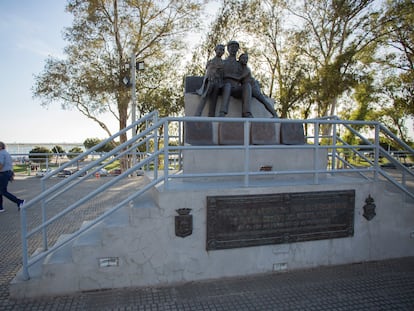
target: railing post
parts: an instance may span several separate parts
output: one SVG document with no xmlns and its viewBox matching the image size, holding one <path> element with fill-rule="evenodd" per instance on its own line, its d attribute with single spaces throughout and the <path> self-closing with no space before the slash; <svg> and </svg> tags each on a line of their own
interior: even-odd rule
<svg viewBox="0 0 414 311">
<path fill-rule="evenodd" d="M 244 186 L 247 187 L 249 186 L 249 165 L 250 159 L 249 161 L 250 156 L 249 141 L 250 136 L 249 134 L 250 122 L 246 120 L 244 123 L 244 149 L 245 153 L 244 162 Z"/>
<path fill-rule="evenodd" d="M 164 184 L 166 188 L 168 188 L 168 184 L 169 164 L 169 140 L 168 121 L 165 121 L 164 126 Z"/>
<path fill-rule="evenodd" d="M 141 161 L 142 159 L 142 158 L 146 158 L 147 156 L 150 152 L 150 145 L 149 140 L 146 140 L 145 145 L 145 155 L 143 156 L 141 154 Z M 145 129 L 149 129 L 148 128 L 150 125 L 150 123 L 148 119 L 146 120 L 145 121 Z M 144 170 L 149 172 L 150 170 L 150 168 L 149 163 L 144 166 Z"/>
<path fill-rule="evenodd" d="M 335 122 L 333 125 L 332 140 L 332 144 L 334 147 L 332 148 L 331 157 L 331 169 L 334 170 L 335 170 L 336 166 L 336 162 L 337 146 L 336 148 L 337 140 L 337 125 Z"/>
<path fill-rule="evenodd" d="M 43 245 L 43 251 L 46 251 L 48 248 L 47 229 L 48 228 L 44 226 L 42 229 Z M 42 216 L 42 225 L 47 221 L 46 212 L 46 201 L 44 197 L 42 200 L 41 206 Z M 45 182 L 42 177 L 41 184 L 42 192 L 44 193 L 46 190 Z"/>
<path fill-rule="evenodd" d="M 24 280 L 29 280 L 30 276 L 29 277 L 28 266 L 28 256 L 27 235 L 27 227 L 26 210 L 24 206 L 21 209 L 20 213 L 21 223 L 21 230 L 22 250 L 22 266 L 23 264 L 22 271 L 22 275 Z"/>
<path fill-rule="evenodd" d="M 377 181 L 378 179 L 379 161 L 379 148 L 380 144 L 379 133 L 380 129 L 379 124 L 376 124 L 375 127 L 375 147 L 374 166 L 375 167 L 374 174 L 374 180 Z"/>
<path fill-rule="evenodd" d="M 158 152 L 158 148 L 159 134 L 159 128 L 155 128 L 157 129 L 154 129 L 154 153 Z M 154 180 L 158 179 L 158 158 L 157 156 L 154 160 Z"/>
<path fill-rule="evenodd" d="M 318 184 L 318 173 L 316 172 L 317 168 L 317 160 L 319 152 L 319 122 L 316 122 L 314 132 L 315 130 L 314 141 L 314 180 L 314 184 Z"/>
<path fill-rule="evenodd" d="M 179 140 L 179 144 L 180 146 L 185 144 L 184 139 L 184 132 L 183 134 L 184 125 L 182 122 L 178 122 L 178 126 Z M 178 158 L 179 163 L 178 164 L 178 169 L 181 170 L 183 169 L 182 164 L 182 149 L 179 149 Z"/>
</svg>

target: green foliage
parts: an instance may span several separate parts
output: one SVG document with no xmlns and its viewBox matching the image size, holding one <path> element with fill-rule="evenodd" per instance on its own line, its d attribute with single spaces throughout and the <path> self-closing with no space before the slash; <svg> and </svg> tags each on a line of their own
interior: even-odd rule
<svg viewBox="0 0 414 311">
<path fill-rule="evenodd" d="M 101 143 L 104 140 L 102 140 L 98 138 L 89 138 L 85 140 L 83 144 L 86 149 L 89 149 Z M 117 146 L 119 145 L 119 143 L 112 141 L 111 141 L 107 143 L 102 147 L 99 148 L 95 151 L 100 152 L 108 152 L 112 150 Z"/>
<path fill-rule="evenodd" d="M 83 143 L 84 147 L 87 149 L 89 149 L 99 144 L 102 141 L 98 138 L 90 138 L 86 139 Z"/>
<path fill-rule="evenodd" d="M 55 154 L 60 154 L 65 153 L 64 149 L 62 149 L 64 148 L 58 145 L 57 145 L 53 147 L 51 151 Z"/>
<path fill-rule="evenodd" d="M 97 150 L 99 152 L 109 152 L 119 145 L 119 143 L 113 141 L 109 141 L 111 142 L 108 142 L 102 147 Z"/>
<path fill-rule="evenodd" d="M 30 161 L 37 162 L 46 162 L 47 159 L 51 159 L 52 155 L 52 151 L 45 147 L 37 146 L 36 147 L 32 149 L 29 153 L 29 157 Z"/>
<path fill-rule="evenodd" d="M 80 154 L 84 152 L 83 151 L 80 147 L 76 147 L 72 148 L 72 149 L 68 151 L 68 155 L 66 156 L 70 159 L 73 159 L 74 158 Z"/>
<path fill-rule="evenodd" d="M 380 108 L 377 113 L 379 119 L 388 127 L 406 142 L 410 143 L 413 139 L 408 137 L 408 133 L 405 120 L 414 118 L 414 8 L 414 2 L 410 0 L 397 0 L 395 1 L 387 1 L 383 14 L 380 18 L 380 26 L 381 40 L 377 43 L 382 46 L 385 53 L 379 54 L 376 60 L 382 70 L 378 75 L 379 86 L 378 88 L 382 99 L 380 103 Z"/>
</svg>

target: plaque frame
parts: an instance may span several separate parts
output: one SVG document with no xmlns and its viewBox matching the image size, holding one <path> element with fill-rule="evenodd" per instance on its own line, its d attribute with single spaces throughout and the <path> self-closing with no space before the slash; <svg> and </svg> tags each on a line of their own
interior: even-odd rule
<svg viewBox="0 0 414 311">
<path fill-rule="evenodd" d="M 207 196 L 207 228 L 206 247 L 207 251 L 214 250 L 266 245 L 301 242 L 317 240 L 349 237 L 353 236 L 354 230 L 355 190 L 341 190 L 337 191 L 301 192 L 288 193 L 255 195 Z"/>
</svg>

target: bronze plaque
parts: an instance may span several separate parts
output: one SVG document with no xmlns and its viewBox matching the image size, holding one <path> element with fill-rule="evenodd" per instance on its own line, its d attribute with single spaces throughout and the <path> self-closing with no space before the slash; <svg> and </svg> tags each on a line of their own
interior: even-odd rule
<svg viewBox="0 0 414 311">
<path fill-rule="evenodd" d="M 219 144 L 222 145 L 243 145 L 244 143 L 244 123 L 242 122 L 220 122 L 219 125 L 219 129 L 218 133 L 219 137 Z"/>
<path fill-rule="evenodd" d="M 280 134 L 280 136 L 281 144 L 290 145 L 300 145 L 305 144 L 305 138 L 304 133 L 303 124 L 295 123 L 281 123 Z"/>
<path fill-rule="evenodd" d="M 310 192 L 256 195 L 220 196 L 207 196 L 207 250 L 212 250 L 274 244 L 290 243 L 315 240 L 339 238 L 353 236 L 354 232 L 354 216 L 355 194 L 354 190 Z"/>
<path fill-rule="evenodd" d="M 277 143 L 276 134 L 277 136 L 275 123 L 257 123 L 253 122 L 252 124 L 251 122 L 251 144 L 258 145 L 273 145 Z"/>
<path fill-rule="evenodd" d="M 213 128 L 211 122 L 185 122 L 185 142 L 192 145 L 213 145 Z"/>
</svg>

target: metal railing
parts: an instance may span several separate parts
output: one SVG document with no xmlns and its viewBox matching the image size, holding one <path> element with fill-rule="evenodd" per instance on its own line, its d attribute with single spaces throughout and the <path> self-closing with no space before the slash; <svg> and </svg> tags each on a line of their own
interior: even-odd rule
<svg viewBox="0 0 414 311">
<path fill-rule="evenodd" d="M 52 252 L 69 243 L 81 234 L 112 214 L 156 185 L 162 183 L 167 190 L 177 179 L 186 180 L 205 180 L 221 178 L 234 178 L 241 181 L 241 187 L 248 187 L 257 176 L 312 175 L 309 183 L 318 184 L 322 175 L 352 174 L 367 180 L 379 181 L 380 176 L 389 181 L 408 196 L 414 199 L 414 193 L 407 183 L 414 180 L 414 172 L 398 161 L 380 145 L 380 135 L 385 136 L 401 148 L 398 150 L 413 158 L 414 154 L 413 150 L 378 122 L 346 121 L 333 117 L 321 119 L 297 120 L 258 118 L 218 118 L 196 117 L 169 117 L 158 119 L 158 112 L 153 112 L 63 165 L 58 169 L 47 174 L 41 179 L 42 192 L 24 205 L 21 211 L 23 266 L 23 279 L 30 279 L 29 268 Z M 148 183 L 125 198 L 121 198 L 109 208 L 102 210 L 94 219 L 51 247 L 47 230 L 62 218 L 89 202 L 96 200 L 103 193 L 129 176 L 136 174 L 139 169 L 154 174 Z M 216 124 L 231 122 L 243 123 L 243 143 L 231 145 L 212 144 L 208 145 L 186 144 L 186 122 L 212 122 Z M 186 151 L 195 150 L 217 150 L 240 150 L 240 157 L 243 161 L 243 168 L 238 171 L 227 171 L 194 173 L 181 170 Z M 314 156 L 309 169 L 285 170 L 250 170 L 249 165 L 252 150 L 279 150 L 291 148 L 302 150 L 311 150 Z M 252 145 L 250 141 L 250 132 L 252 123 L 297 123 L 303 125 L 305 130 L 305 143 L 293 146 L 280 144 Z M 127 168 L 119 176 L 109 178 L 107 182 L 72 202 L 68 202 L 66 207 L 54 215 L 47 215 L 49 205 L 62 195 L 81 185 L 101 169 L 114 161 L 129 161 Z M 84 159 L 109 142 L 137 127 L 141 129 L 139 133 L 96 160 L 90 162 L 68 177 L 47 189 L 47 181 L 61 171 Z M 40 206 L 42 216 L 40 224 L 29 230 L 27 220 L 27 212 Z M 43 248 L 29 258 L 29 241 L 41 233 Z M 364 141 L 364 145 L 350 145 L 342 138 L 347 132 Z M 394 165 L 395 171 L 391 174 L 381 167 L 381 159 L 385 159 Z M 318 166 L 317 159 L 322 149 L 327 153 L 326 166 L 322 167 Z M 174 156 L 176 166 L 172 171 L 170 160 Z M 268 177 L 267 182 L 271 184 L 273 179 Z M 395 177 L 396 173 L 401 174 L 400 178 Z M 369 135 L 374 139 L 367 139 Z"/>
</svg>

